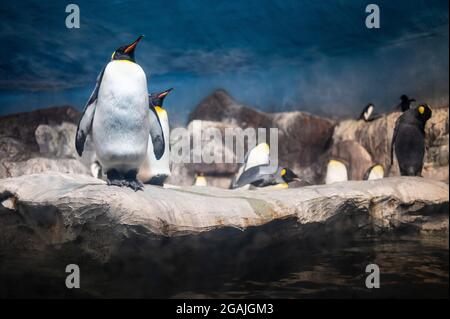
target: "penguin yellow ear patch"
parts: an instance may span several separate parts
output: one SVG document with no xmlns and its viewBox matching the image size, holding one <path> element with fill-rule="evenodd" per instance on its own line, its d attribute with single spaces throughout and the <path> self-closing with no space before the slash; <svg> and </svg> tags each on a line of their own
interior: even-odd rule
<svg viewBox="0 0 450 319">
<path fill-rule="evenodd" d="M 286 175 L 286 169 L 282 169 L 281 173 L 281 177 L 282 176 Z"/>
<path fill-rule="evenodd" d="M 422 106 L 419 106 L 418 110 L 420 114 L 424 114 L 425 111 L 425 107 L 421 105 Z"/>
</svg>

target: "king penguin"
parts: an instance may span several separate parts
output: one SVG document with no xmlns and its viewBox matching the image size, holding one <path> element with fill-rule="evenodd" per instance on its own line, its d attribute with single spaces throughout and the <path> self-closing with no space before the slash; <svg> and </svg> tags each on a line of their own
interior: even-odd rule
<svg viewBox="0 0 450 319">
<path fill-rule="evenodd" d="M 277 188 L 289 188 L 288 183 L 295 181 L 302 181 L 291 169 L 287 168 L 278 167 L 274 173 L 267 173 L 264 169 L 268 165 L 260 165 L 258 166 L 254 166 L 244 171 L 236 182 L 233 188 L 240 188 L 244 186 L 249 185 L 256 187 L 261 187 L 274 186 Z"/>
<path fill-rule="evenodd" d="M 167 111 L 163 107 L 164 98 L 174 89 L 171 88 L 167 90 L 159 93 L 153 93 L 149 95 L 150 123 L 150 133 L 147 151 L 147 155 L 138 173 L 138 178 L 145 183 L 154 185 L 163 186 L 166 179 L 171 175 L 170 166 L 170 129 Z"/>
<path fill-rule="evenodd" d="M 402 95 L 400 98 L 401 101 L 399 105 L 398 103 L 397 109 L 402 112 L 404 112 L 410 109 L 411 107 L 411 103 L 416 101 L 415 99 L 411 99 L 406 95 Z"/>
<path fill-rule="evenodd" d="M 134 52 L 143 35 L 130 44 L 119 48 L 112 54 L 111 60 L 98 76 L 96 86 L 87 103 L 79 123 L 76 136 L 76 149 L 79 155 L 82 155 L 87 135 L 91 134 L 96 157 L 107 177 L 107 185 L 124 186 L 129 187 L 136 191 L 143 188 L 143 184 L 137 180 L 137 173 L 146 155 L 150 127 L 149 120 L 148 95 L 146 74 L 143 70 L 135 61 Z"/>
<path fill-rule="evenodd" d="M 270 146 L 266 143 L 260 143 L 254 147 L 249 151 L 247 153 L 244 159 L 243 163 L 240 167 L 237 173 L 233 179 L 231 183 L 231 188 L 236 188 L 236 181 L 239 179 L 243 172 L 254 167 L 262 165 L 268 165 L 270 162 Z M 247 188 L 250 186 L 246 186 Z"/>
<path fill-rule="evenodd" d="M 373 180 L 385 178 L 384 177 L 385 174 L 383 166 L 379 164 L 374 164 L 376 165 L 373 165 L 366 171 L 364 175 L 363 180 Z"/>
<path fill-rule="evenodd" d="M 348 181 L 348 175 L 347 166 L 342 162 L 335 159 L 333 159 L 328 162 L 327 167 L 325 182 L 325 184 L 333 184 L 331 183 L 339 182 Z"/>
<path fill-rule="evenodd" d="M 193 185 L 194 186 L 204 187 L 207 186 L 207 181 L 203 173 L 199 173 L 195 175 Z"/>
<path fill-rule="evenodd" d="M 400 170 L 401 176 L 421 176 L 423 165 L 423 161 L 425 153 L 425 125 L 432 115 L 432 110 L 427 104 L 423 104 L 418 107 L 406 111 L 397 119 L 393 135 L 391 147 L 391 165 L 393 164 L 394 150 Z"/>
</svg>

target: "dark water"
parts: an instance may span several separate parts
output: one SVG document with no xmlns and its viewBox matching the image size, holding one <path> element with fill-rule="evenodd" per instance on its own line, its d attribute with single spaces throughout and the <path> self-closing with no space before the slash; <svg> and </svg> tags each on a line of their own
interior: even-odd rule
<svg viewBox="0 0 450 319">
<path fill-rule="evenodd" d="M 417 236 L 404 238 L 390 236 L 382 239 L 362 239 L 354 241 L 343 247 L 325 248 L 321 250 L 310 251 L 307 258 L 303 261 L 301 255 L 294 257 L 298 259 L 297 269 L 281 278 L 270 280 L 233 280 L 225 283 L 216 291 L 185 291 L 171 296 L 185 298 L 449 298 L 449 267 L 448 238 L 437 237 L 423 238 Z M 378 265 L 380 269 L 380 289 L 367 289 L 365 283 L 366 277 L 365 268 L 370 262 Z"/>
<path fill-rule="evenodd" d="M 120 260 L 112 260 L 102 266 L 80 254 L 77 261 L 81 269 L 81 289 L 69 290 L 65 287 L 65 265 L 73 261 L 77 252 L 68 247 L 58 251 L 58 257 L 52 256 L 31 256 L 17 259 L 0 254 L 0 298 L 36 297 L 41 298 L 210 298 L 433 298 L 449 298 L 449 254 L 448 237 L 386 236 L 363 237 L 346 241 L 324 234 L 322 240 L 309 241 L 299 238 L 297 242 L 291 239 L 284 241 L 283 234 L 253 233 L 245 231 L 245 237 L 238 238 L 236 247 L 231 241 L 233 231 L 223 233 L 230 238 L 230 243 L 206 237 L 197 237 L 196 242 L 187 243 L 183 239 L 162 241 L 157 246 L 144 248 L 146 256 L 141 259 L 135 251 L 128 258 L 123 251 Z M 380 271 L 380 289 L 368 289 L 365 285 L 367 264 L 378 264 Z"/>
</svg>

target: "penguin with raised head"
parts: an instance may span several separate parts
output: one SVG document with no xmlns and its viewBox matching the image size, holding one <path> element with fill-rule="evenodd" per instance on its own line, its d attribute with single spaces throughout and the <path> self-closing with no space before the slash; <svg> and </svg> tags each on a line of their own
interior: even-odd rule
<svg viewBox="0 0 450 319">
<path fill-rule="evenodd" d="M 364 175 L 363 180 L 373 180 L 380 179 L 384 178 L 385 172 L 384 173 L 384 168 L 383 166 L 379 164 L 374 164 L 376 165 L 373 165 L 366 171 Z"/>
<path fill-rule="evenodd" d="M 432 117 L 432 109 L 426 104 L 421 104 L 419 107 L 408 110 L 405 112 L 397 119 L 392 139 L 391 148 L 391 165 L 393 165 L 394 151 L 397 159 L 400 170 L 401 176 L 421 176 L 423 165 L 423 161 L 425 154 L 425 128 L 426 122 Z"/>
<path fill-rule="evenodd" d="M 145 183 L 154 185 L 163 186 L 166 179 L 171 175 L 170 164 L 170 129 L 167 111 L 163 107 L 164 98 L 174 89 L 171 88 L 159 93 L 153 93 L 149 95 L 150 122 L 149 143 L 148 141 L 147 155 L 138 173 L 138 178 Z"/>
<path fill-rule="evenodd" d="M 411 99 L 406 95 L 402 95 L 400 98 L 401 101 L 399 105 L 398 103 L 397 109 L 402 112 L 404 112 L 410 109 L 411 107 L 411 103 L 416 101 L 415 99 Z"/>
<path fill-rule="evenodd" d="M 374 104 L 370 103 L 363 109 L 363 110 L 358 119 L 360 120 L 364 120 L 365 122 L 369 122 L 381 117 L 380 115 L 375 114 L 374 110 L 375 110 Z"/>
<path fill-rule="evenodd" d="M 107 177 L 107 185 L 124 186 L 137 190 L 143 189 L 143 184 L 137 180 L 137 173 L 146 155 L 150 127 L 149 120 L 148 95 L 146 74 L 143 70 L 135 61 L 135 49 L 143 35 L 130 44 L 119 48 L 113 52 L 111 60 L 105 67 L 98 77 L 95 88 L 88 101 L 78 126 L 76 137 L 76 149 L 79 155 L 82 155 L 87 135 L 91 134 L 96 157 Z"/>
<path fill-rule="evenodd" d="M 348 174 L 347 165 L 341 161 L 340 161 L 336 159 L 332 159 L 327 163 L 327 168 L 325 180 L 325 184 L 331 184 L 337 182 L 349 181 L 348 180 Z"/>
<path fill-rule="evenodd" d="M 254 166 L 244 171 L 236 182 L 233 188 L 240 188 L 247 185 L 250 185 L 254 187 L 260 187 L 275 186 L 278 188 L 289 188 L 288 183 L 295 181 L 302 181 L 291 169 L 287 168 L 279 167 L 272 173 L 267 173 L 267 165 L 261 165 L 257 166 Z"/>
</svg>

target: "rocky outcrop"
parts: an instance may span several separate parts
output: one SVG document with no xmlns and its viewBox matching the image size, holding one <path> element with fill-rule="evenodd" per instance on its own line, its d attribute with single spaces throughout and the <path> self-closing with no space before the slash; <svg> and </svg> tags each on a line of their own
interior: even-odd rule
<svg viewBox="0 0 450 319">
<path fill-rule="evenodd" d="M 346 141 L 354 141 L 364 148 L 370 154 L 373 163 L 378 163 L 383 165 L 388 172 L 390 167 L 390 176 L 399 176 L 398 164 L 395 162 L 391 168 L 390 161 L 391 142 L 396 120 L 402 114 L 398 112 L 387 114 L 374 121 L 370 122 L 347 120 L 341 122 L 336 126 L 333 138 L 334 145 Z M 435 108 L 431 119 L 426 123 L 426 152 L 424 164 L 423 176 L 441 181 L 448 182 L 449 178 L 448 170 L 449 158 L 448 152 L 449 142 L 449 133 L 448 108 Z"/>
<path fill-rule="evenodd" d="M 169 297 L 181 292 L 200 291 L 205 283 L 214 283 L 211 287 L 222 287 L 223 283 L 248 278 L 253 274 L 264 274 L 268 271 L 275 272 L 281 278 L 296 270 L 298 263 L 294 260 L 311 258 L 310 248 L 318 246 L 319 251 L 326 245 L 337 245 L 357 237 L 369 238 L 376 234 L 448 234 L 448 185 L 427 179 L 402 177 L 366 182 L 351 182 L 282 190 L 237 191 L 206 187 L 163 188 L 154 186 L 146 186 L 144 191 L 135 192 L 130 189 L 106 186 L 104 182 L 87 176 L 48 173 L 0 180 L 0 227 L 1 283 L 0 296 L 64 297 Z M 64 284 L 67 264 L 76 264 L 81 268 L 81 289 L 67 289 Z"/>
<path fill-rule="evenodd" d="M 393 128 L 400 113 L 389 113 L 372 122 L 351 120 L 335 121 L 300 112 L 264 113 L 235 102 L 224 90 L 219 90 L 203 100 L 190 116 L 191 121 L 187 128 L 192 131 L 193 119 L 201 120 L 205 134 L 209 128 L 219 129 L 222 134 L 226 128 L 236 128 L 245 129 L 249 127 L 278 128 L 279 140 L 279 165 L 290 167 L 303 178 L 317 184 L 323 184 L 327 161 L 331 158 L 339 159 L 348 165 L 350 180 L 360 180 L 368 168 L 374 164 L 382 164 L 391 177 L 400 175 L 396 163 L 390 168 L 390 148 Z M 89 174 L 88 170 L 95 157 L 90 140 L 87 141 L 83 158 L 79 159 L 74 148 L 74 139 L 79 112 L 70 107 L 64 107 L 40 110 L 27 113 L 6 116 L 0 118 L 0 178 L 10 177 L 43 172 L 49 169 L 60 172 Z M 427 148 L 423 176 L 448 183 L 449 177 L 448 171 L 449 157 L 448 149 L 449 139 L 448 108 L 435 108 L 432 117 L 426 126 Z M 235 163 L 174 163 L 169 183 L 180 185 L 191 185 L 196 172 L 205 174 L 210 185 L 227 188 L 239 165 Z M 221 147 L 206 134 L 202 139 L 202 143 L 206 148 Z M 234 150 L 223 148 L 223 154 L 234 156 Z M 170 146 L 175 147 L 179 141 L 172 138 Z"/>
<path fill-rule="evenodd" d="M 36 130 L 40 125 L 57 126 L 67 123 L 77 124 L 80 113 L 70 106 L 65 106 L 63 107 L 56 107 L 38 110 L 30 112 L 14 114 L 0 117 L 0 142 L 0 150 L 1 158 L 13 156 L 16 153 L 8 151 L 10 145 L 4 142 L 8 139 L 14 139 L 15 143 L 19 143 L 26 149 L 20 152 L 20 156 L 30 158 L 32 155 L 40 152 L 40 146 L 36 138 Z"/>
<path fill-rule="evenodd" d="M 47 173 L 0 180 L 0 197 L 3 204 L 1 212 L 3 217 L 8 216 L 15 220 L 16 225 L 10 224 L 8 229 L 2 224 L 2 247 L 13 245 L 4 238 L 12 239 L 25 230 L 36 247 L 61 244 L 75 240 L 81 235 L 87 243 L 99 232 L 126 241 L 135 231 L 149 240 L 159 237 L 190 236 L 229 227 L 243 229 L 264 225 L 278 219 L 295 218 L 299 225 L 332 223 L 334 219 L 340 216 L 352 223 L 351 214 L 359 213 L 365 215 L 365 223 L 357 226 L 370 232 L 376 230 L 394 231 L 408 226 L 418 232 L 437 231 L 448 232 L 448 211 L 443 210 L 448 204 L 449 189 L 446 184 L 422 178 L 402 177 L 362 182 L 349 182 L 282 190 L 226 190 L 210 187 L 169 187 L 146 186 L 144 191 L 135 192 L 131 189 L 108 186 L 102 181 L 88 176 L 56 173 Z M 110 252 L 92 251 L 100 257 L 109 259 L 116 243 L 103 242 Z M 9 201 L 15 204 L 5 207 L 4 203 Z"/>
<path fill-rule="evenodd" d="M 320 183 L 324 179 L 326 162 L 329 157 L 328 151 L 331 144 L 334 126 L 334 121 L 303 112 L 264 113 L 238 103 L 234 100 L 224 90 L 218 90 L 203 100 L 190 115 L 190 121 L 197 120 L 209 121 L 217 123 L 223 123 L 244 129 L 249 128 L 266 128 L 268 133 L 270 128 L 278 128 L 279 144 L 278 142 L 279 161 L 280 165 L 290 167 L 303 177 L 316 183 Z M 271 137 L 268 135 L 268 142 Z"/>
<path fill-rule="evenodd" d="M 0 178 L 12 177 L 49 171 L 80 174 L 89 174 L 87 162 L 84 166 L 75 151 L 74 143 L 79 112 L 71 107 L 57 107 L 25 113 L 9 115 L 0 118 Z"/>
</svg>

